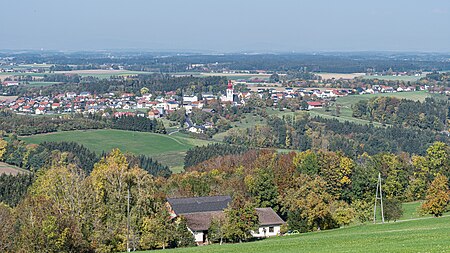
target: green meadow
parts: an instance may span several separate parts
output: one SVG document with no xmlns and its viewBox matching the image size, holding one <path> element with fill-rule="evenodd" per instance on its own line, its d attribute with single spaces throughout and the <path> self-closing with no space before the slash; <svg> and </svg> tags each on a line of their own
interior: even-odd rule
<svg viewBox="0 0 450 253">
<path fill-rule="evenodd" d="M 449 238 L 450 224 L 450 216 L 446 216 L 438 218 L 427 217 L 410 220 L 399 221 L 382 224 L 365 224 L 346 227 L 337 229 L 286 236 L 270 238 L 253 242 L 234 244 L 214 245 L 166 250 L 168 252 L 180 253 L 185 252 L 232 253 L 265 253 L 274 252 L 278 253 L 311 252 L 391 252 L 450 252 L 450 242 Z"/>
<path fill-rule="evenodd" d="M 173 172 L 180 172 L 183 167 L 186 151 L 195 146 L 207 145 L 209 141 L 200 140 L 178 136 L 141 132 L 108 129 L 106 130 L 97 130 L 75 131 L 60 132 L 22 137 L 23 140 L 29 143 L 40 143 L 46 141 L 72 141 L 83 145 L 95 152 L 100 153 L 104 151 L 107 152 L 114 148 L 118 148 L 125 152 L 148 155 L 161 163 L 170 167 Z"/>
</svg>

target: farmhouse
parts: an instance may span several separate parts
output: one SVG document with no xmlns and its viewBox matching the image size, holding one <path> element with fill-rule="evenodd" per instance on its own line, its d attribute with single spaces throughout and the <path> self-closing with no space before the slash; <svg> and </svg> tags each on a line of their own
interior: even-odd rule
<svg viewBox="0 0 450 253">
<path fill-rule="evenodd" d="M 309 101 L 307 102 L 308 106 L 308 110 L 310 110 L 316 108 L 321 108 L 323 107 L 323 103 L 319 101 Z"/>
<path fill-rule="evenodd" d="M 172 217 L 175 218 L 181 216 L 185 218 L 189 229 L 194 236 L 196 243 L 200 245 L 208 243 L 208 236 L 207 234 L 213 218 L 224 217 L 224 209 L 226 209 L 231 201 L 231 196 L 211 196 L 209 197 L 179 198 L 168 198 L 167 201 L 168 207 Z M 271 208 L 256 208 L 259 221 L 259 230 L 251 232 L 254 237 L 267 237 L 279 235 L 280 231 L 281 225 L 285 223 Z"/>
<path fill-rule="evenodd" d="M 3 84 L 3 86 L 18 86 L 19 84 L 19 82 L 15 81 L 4 81 Z"/>
</svg>

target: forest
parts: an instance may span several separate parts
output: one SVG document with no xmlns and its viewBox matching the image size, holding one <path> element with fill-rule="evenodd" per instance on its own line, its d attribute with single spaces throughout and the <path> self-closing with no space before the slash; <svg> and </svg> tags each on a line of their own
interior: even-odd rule
<svg viewBox="0 0 450 253">
<path fill-rule="evenodd" d="M 424 102 L 403 99 L 399 99 L 394 97 L 378 97 L 368 100 L 359 100 L 352 108 L 352 116 L 355 117 L 377 122 L 384 124 L 394 125 L 404 127 L 409 127 L 439 131 L 444 130 L 447 125 L 447 119 L 449 116 L 449 103 L 445 100 L 439 100 L 431 98 L 426 98 Z"/>
<path fill-rule="evenodd" d="M 184 197 L 218 195 L 229 195 L 233 197 L 232 203 L 226 210 L 223 222 L 214 222 L 210 229 L 212 242 L 236 242 L 250 240 L 249 230 L 257 225 L 253 207 L 272 207 L 288 224 L 282 231 L 297 230 L 303 232 L 330 229 L 352 224 L 368 222 L 372 218 L 374 195 L 378 173 L 382 175 L 386 220 L 396 221 L 401 215 L 400 202 L 407 201 L 424 200 L 421 212 L 439 216 L 448 209 L 448 179 L 450 175 L 450 147 L 442 142 L 435 142 L 426 149 L 424 155 L 414 155 L 403 152 L 397 154 L 384 152 L 373 155 L 363 154 L 355 158 L 348 157 L 342 152 L 336 152 L 319 149 L 300 152 L 278 153 L 272 150 L 253 150 L 218 156 L 189 167 L 186 172 L 165 177 L 151 175 L 118 150 L 114 150 L 102 157 L 94 166 L 90 174 L 73 162 L 67 152 L 52 152 L 52 161 L 41 168 L 32 180 L 23 175 L 21 188 L 28 188 L 15 196 L 17 202 L 0 204 L 0 218 L 6 231 L 0 234 L 1 252 L 22 252 L 37 251 L 56 252 L 110 252 L 125 251 L 127 243 L 127 191 L 130 195 L 130 218 L 129 235 L 131 247 L 136 250 L 193 246 L 193 238 L 184 221 L 171 222 L 165 204 L 165 197 Z M 12 182 L 11 178 L 0 177 L 3 183 Z M 444 191 L 447 199 L 436 199 Z M 10 192 L 6 191 L 1 195 L 4 200 Z M 217 152 L 232 148 L 216 148 Z"/>
<path fill-rule="evenodd" d="M 258 148 L 281 148 L 294 149 L 304 151 L 310 149 L 326 149 L 332 151 L 342 151 L 348 156 L 354 158 L 365 153 L 372 155 L 383 152 L 399 153 L 404 152 L 421 155 L 425 154 L 427 147 L 436 141 L 441 141 L 446 143 L 450 143 L 450 139 L 447 135 L 426 129 L 422 130 L 397 126 L 378 127 L 371 125 L 363 125 L 347 122 L 341 122 L 336 119 L 329 119 L 318 117 L 312 117 L 307 113 L 299 113 L 292 116 L 288 115 L 281 118 L 274 116 L 269 117 L 266 125 L 258 125 L 244 130 L 236 129 L 230 130 L 224 141 L 231 144 L 242 145 Z"/>
</svg>

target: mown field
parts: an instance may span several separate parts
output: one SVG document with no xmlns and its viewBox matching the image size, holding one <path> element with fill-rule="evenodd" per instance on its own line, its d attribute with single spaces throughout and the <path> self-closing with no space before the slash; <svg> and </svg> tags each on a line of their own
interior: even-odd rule
<svg viewBox="0 0 450 253">
<path fill-rule="evenodd" d="M 116 130 L 88 130 L 86 131 L 74 131 L 60 132 L 22 137 L 23 140 L 29 143 L 40 143 L 46 141 L 73 141 L 83 145 L 92 150 L 98 153 L 109 151 L 114 148 L 119 148 L 120 150 L 136 154 L 142 154 L 147 155 L 170 167 L 172 171 L 177 172 L 181 171 L 183 167 L 186 151 L 195 146 L 204 145 L 208 144 L 208 141 L 194 139 L 177 136 L 150 133 Z"/>
<path fill-rule="evenodd" d="M 50 73 L 49 72 L 41 73 L 26 73 L 16 72 L 12 73 L 4 72 L 0 73 L 0 79 L 3 79 L 7 77 L 20 76 L 24 76 L 41 77 L 58 74 L 77 74 L 83 77 L 89 76 L 96 77 L 102 79 L 107 79 L 113 76 L 124 76 L 124 77 L 133 75 L 144 74 L 151 74 L 151 72 L 132 71 L 126 70 L 76 70 L 72 71 L 58 71 Z"/>
<path fill-rule="evenodd" d="M 61 82 L 48 82 L 38 81 L 34 81 L 32 82 L 28 82 L 26 85 L 26 86 L 31 87 L 41 87 L 50 86 L 55 84 L 59 84 Z"/>
<path fill-rule="evenodd" d="M 244 252 L 248 253 L 281 252 L 285 253 L 294 252 L 387 252 L 450 252 L 450 242 L 449 238 L 450 224 L 450 216 L 438 218 L 427 218 L 398 222 L 393 222 L 382 224 L 367 224 L 331 230 L 288 236 L 265 239 L 260 241 L 238 244 L 211 245 L 207 246 L 166 250 L 168 252 L 200 252 L 217 253 L 234 252 L 239 253 Z"/>
<path fill-rule="evenodd" d="M 390 81 L 409 81 L 413 82 L 425 77 L 425 74 L 421 75 L 423 76 L 395 76 L 391 75 L 381 76 L 362 76 L 363 79 L 374 79 Z"/>
<path fill-rule="evenodd" d="M 23 173 L 26 172 L 27 174 L 27 171 L 15 166 L 11 165 L 1 162 L 0 163 L 0 175 L 3 174 L 11 174 L 15 175 L 19 173 Z"/>
</svg>

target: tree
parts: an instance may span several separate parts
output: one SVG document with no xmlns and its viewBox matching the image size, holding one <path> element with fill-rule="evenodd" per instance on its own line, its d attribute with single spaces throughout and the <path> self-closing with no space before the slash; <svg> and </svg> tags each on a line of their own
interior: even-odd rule
<svg viewBox="0 0 450 253">
<path fill-rule="evenodd" d="M 317 175 L 319 172 L 319 164 L 318 159 L 316 153 L 310 150 L 306 150 L 308 151 L 301 152 L 296 155 L 293 160 L 293 162 L 298 172 L 312 176 Z"/>
<path fill-rule="evenodd" d="M 275 83 L 280 81 L 280 77 L 279 76 L 277 73 L 275 73 L 271 75 L 269 79 L 269 82 Z"/>
<path fill-rule="evenodd" d="M 334 220 L 339 226 L 343 226 L 348 225 L 353 222 L 353 221 L 355 217 L 355 210 L 347 203 L 343 201 L 334 201 L 331 205 L 331 210 L 332 216 Z"/>
<path fill-rule="evenodd" d="M 255 204 L 259 207 L 270 207 L 277 211 L 278 211 L 278 193 L 277 186 L 275 185 L 273 172 L 271 168 L 265 168 L 261 169 L 257 169 L 255 177 L 247 176 L 245 179 L 248 190 L 251 195 L 255 200 Z"/>
<path fill-rule="evenodd" d="M 448 177 L 450 173 L 450 148 L 445 143 L 441 142 L 435 142 L 426 150 L 427 156 L 428 164 L 430 171 L 433 175 L 437 175 L 438 173 L 442 173 Z"/>
<path fill-rule="evenodd" d="M 160 205 L 156 213 L 149 217 L 144 217 L 143 220 L 142 234 L 140 239 L 140 243 L 144 248 L 149 249 L 156 248 L 160 248 L 164 249 L 169 246 L 171 241 L 175 240 L 175 235 L 176 229 L 175 222 L 171 219 L 168 211 L 164 205 Z"/>
<path fill-rule="evenodd" d="M 450 200 L 449 191 L 448 180 L 446 176 L 439 174 L 432 182 L 427 191 L 426 201 L 422 204 L 421 208 L 424 213 L 432 214 L 436 217 L 442 216 L 443 213 L 446 209 Z"/>
<path fill-rule="evenodd" d="M 117 149 L 113 149 L 110 153 L 94 166 L 92 173 L 88 179 L 93 189 L 93 195 L 95 199 L 93 204 L 94 214 L 93 220 L 94 226 L 93 239 L 100 251 L 122 251 L 126 250 L 128 234 L 132 240 L 132 245 L 138 246 L 138 237 L 145 221 L 143 217 L 148 217 L 155 214 L 155 207 L 159 202 L 155 196 L 155 186 L 152 177 L 145 171 L 137 167 L 130 167 L 125 155 Z M 128 196 L 130 196 L 130 222 L 128 222 Z M 129 229 L 130 233 L 126 234 Z"/>
<path fill-rule="evenodd" d="M 180 217 L 176 220 L 175 224 L 176 228 L 175 229 L 175 247 L 186 247 L 195 246 L 195 239 L 193 235 L 188 229 L 187 221 L 184 217 Z"/>
<path fill-rule="evenodd" d="M 255 208 L 253 204 L 247 201 L 241 196 L 237 195 L 233 200 L 229 207 L 224 211 L 226 218 L 225 232 L 225 236 L 229 241 L 236 242 L 241 242 L 253 237 L 252 236 L 251 232 L 258 230 L 258 217 Z"/>
<path fill-rule="evenodd" d="M 320 176 L 312 177 L 306 175 L 302 175 L 294 180 L 293 184 L 282 196 L 280 202 L 284 203 L 284 211 L 288 211 L 293 213 L 297 213 L 300 215 L 296 218 L 300 220 L 307 219 L 307 230 L 318 230 L 332 228 L 336 226 L 336 225 L 331 216 L 330 206 L 334 198 L 326 190 L 327 184 Z"/>
<path fill-rule="evenodd" d="M 13 252 L 14 242 L 15 242 L 14 235 L 14 227 L 15 219 L 13 213 L 13 209 L 8 206 L 7 205 L 0 202 L 0 225 L 1 223 L 0 230 L 0 251 L 3 252 Z"/>
<path fill-rule="evenodd" d="M 141 95 L 143 95 L 149 93 L 149 89 L 146 87 L 142 87 L 140 90 Z"/>
<path fill-rule="evenodd" d="M 403 214 L 403 211 L 401 202 L 396 198 L 387 198 L 383 201 L 384 209 L 384 217 L 385 217 L 387 221 L 393 220 L 394 222 L 400 218 Z"/>
<path fill-rule="evenodd" d="M 354 210 L 355 210 L 355 214 L 356 218 L 360 223 L 364 223 L 372 219 L 373 211 L 373 204 L 371 201 L 370 203 L 363 200 L 354 200 L 351 205 Z"/>
<path fill-rule="evenodd" d="M 14 239 L 16 243 L 15 252 L 91 252 L 91 245 L 82 239 L 81 231 L 73 217 L 59 211 L 51 200 L 43 196 L 29 196 L 20 203 L 15 210 L 16 214 L 17 225 L 16 229 L 17 233 Z"/>
<path fill-rule="evenodd" d="M 6 153 L 6 149 L 8 144 L 8 142 L 0 138 L 0 161 L 1 161 L 5 160 L 3 159 L 3 155 Z"/>
<path fill-rule="evenodd" d="M 208 240 L 211 242 L 219 242 L 221 246 L 222 244 L 224 239 L 225 233 L 225 227 L 224 227 L 226 222 L 225 217 L 219 216 L 217 217 L 213 217 L 210 227 L 208 230 Z"/>
</svg>

